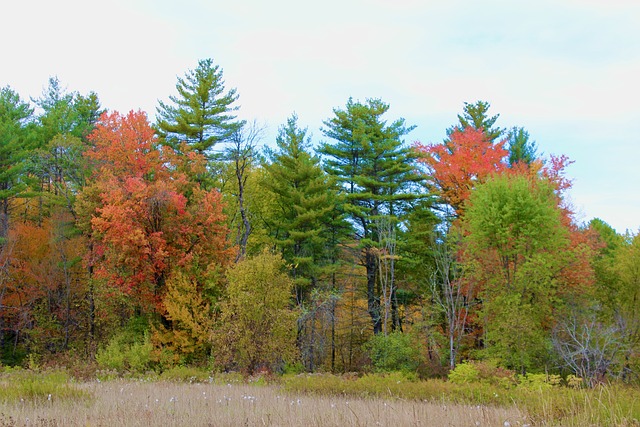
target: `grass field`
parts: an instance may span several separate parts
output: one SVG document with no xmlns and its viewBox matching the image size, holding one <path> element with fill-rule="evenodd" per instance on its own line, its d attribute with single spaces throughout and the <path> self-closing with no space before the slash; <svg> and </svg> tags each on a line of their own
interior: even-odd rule
<svg viewBox="0 0 640 427">
<path fill-rule="evenodd" d="M 453 405 L 377 398 L 372 399 L 299 395 L 284 393 L 280 387 L 265 385 L 221 385 L 160 382 L 117 381 L 79 384 L 78 388 L 94 397 L 83 399 L 60 399 L 54 395 L 46 399 L 6 402 L 0 405 L 0 424 L 11 426 L 276 426 L 500 426 L 507 420 L 514 426 L 527 424 L 523 414 L 515 408 L 504 409 L 481 406 Z"/>
<path fill-rule="evenodd" d="M 115 379 L 77 382 L 62 372 L 37 373 L 26 371 L 0 373 L 0 425 L 7 426 L 296 426 L 503 426 L 551 425 L 572 426 L 640 426 L 635 417 L 638 411 L 637 392 L 627 393 L 627 389 L 582 390 L 523 392 L 513 390 L 501 396 L 494 389 L 467 385 L 457 389 L 448 382 L 439 380 L 402 382 L 397 376 L 346 378 L 327 375 L 299 376 L 278 379 L 276 383 L 268 383 L 262 379 L 250 382 L 235 378 L 198 379 L 153 377 L 149 379 Z"/>
</svg>

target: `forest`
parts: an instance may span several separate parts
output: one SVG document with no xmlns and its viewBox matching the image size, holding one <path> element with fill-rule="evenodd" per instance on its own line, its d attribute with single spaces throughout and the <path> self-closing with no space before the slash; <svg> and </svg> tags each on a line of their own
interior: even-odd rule
<svg viewBox="0 0 640 427">
<path fill-rule="evenodd" d="M 486 100 L 465 103 L 455 123 L 442 131 L 443 142 L 406 142 L 413 125 L 387 114 L 390 106 L 381 99 L 347 100 L 344 106 L 333 107 L 320 130 L 322 140 L 313 141 L 294 113 L 281 125 L 275 141 L 266 141 L 260 124 L 238 119 L 239 93 L 224 84 L 222 67 L 205 58 L 177 79 L 175 94 L 160 95 L 154 124 L 143 111 L 119 112 L 103 109 L 97 94 L 69 92 L 56 77 L 51 77 L 40 98 L 25 100 L 8 85 L 0 89 L 0 365 L 21 366 L 50 363 L 87 364 L 105 370 L 138 372 L 167 370 L 177 366 L 199 366 L 215 372 L 412 372 L 422 378 L 444 377 L 457 366 L 480 362 L 519 374 L 550 373 L 578 379 L 589 387 L 611 379 L 636 384 L 640 370 L 640 236 L 631 232 L 620 234 L 600 218 L 578 224 L 566 196 L 572 185 L 565 169 L 572 161 L 562 154 L 542 156 L 526 128 L 501 126 Z"/>
</svg>

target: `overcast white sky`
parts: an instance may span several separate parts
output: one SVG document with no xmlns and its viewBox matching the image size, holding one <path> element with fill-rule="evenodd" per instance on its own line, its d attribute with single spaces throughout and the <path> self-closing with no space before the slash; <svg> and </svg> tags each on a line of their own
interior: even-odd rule
<svg viewBox="0 0 640 427">
<path fill-rule="evenodd" d="M 598 216 L 619 231 L 637 231 L 640 225 L 640 137 L 637 130 L 640 118 L 640 2 L 615 0 L 458 1 L 402 0 L 326 0 L 314 3 L 297 0 L 246 1 L 240 0 L 115 0 L 110 2 L 85 0 L 23 0 L 3 3 L 0 30 L 0 86 L 9 85 L 25 99 L 40 95 L 50 76 L 57 76 L 70 91 L 97 92 L 104 107 L 123 112 L 142 109 L 153 119 L 158 99 L 166 100 L 175 90 L 176 77 L 197 66 L 198 59 L 210 57 L 223 68 L 227 87 L 236 87 L 240 95 L 241 118 L 260 120 L 269 126 L 268 139 L 273 140 L 278 128 L 294 110 L 303 126 L 308 126 L 316 143 L 323 138 L 319 129 L 334 107 L 343 107 L 351 95 L 354 99 L 379 98 L 391 104 L 388 120 L 401 117 L 418 126 L 408 137 L 407 141 L 440 142 L 466 102 L 489 101 L 501 127 L 524 126 L 544 153 L 565 154 L 576 162 L 567 170 L 575 182 L 570 196 L 583 222 Z"/>
</svg>

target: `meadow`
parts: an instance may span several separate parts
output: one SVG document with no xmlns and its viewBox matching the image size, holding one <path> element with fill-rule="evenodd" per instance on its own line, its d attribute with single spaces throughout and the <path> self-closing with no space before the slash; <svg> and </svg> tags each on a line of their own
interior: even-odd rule
<svg viewBox="0 0 640 427">
<path fill-rule="evenodd" d="M 220 376 L 208 377 L 201 373 L 181 372 L 167 375 L 132 378 L 110 378 L 76 381 L 63 372 L 33 372 L 20 370 L 6 371 L 0 375 L 0 426 L 15 426 L 252 426 L 507 426 L 560 425 L 565 426 L 638 425 L 638 391 L 630 389 L 619 390 L 613 387 L 596 390 L 541 389 L 537 391 L 513 389 L 509 392 L 484 384 L 457 385 L 441 380 L 418 381 L 405 378 L 398 374 L 355 377 L 326 375 L 301 375 L 266 379 L 262 377 L 244 379 L 238 376 Z"/>
</svg>

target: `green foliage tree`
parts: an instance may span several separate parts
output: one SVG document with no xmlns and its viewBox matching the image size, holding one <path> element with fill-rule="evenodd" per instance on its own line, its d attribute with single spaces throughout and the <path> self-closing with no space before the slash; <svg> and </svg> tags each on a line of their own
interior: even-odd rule
<svg viewBox="0 0 640 427">
<path fill-rule="evenodd" d="M 229 140 L 234 133 L 242 126 L 242 122 L 236 120 L 234 113 L 239 107 L 232 105 L 237 101 L 238 95 L 235 88 L 225 92 L 225 86 L 223 78 L 223 70 L 210 59 L 198 60 L 198 65 L 195 70 L 189 70 L 184 77 L 179 77 L 176 85 L 177 95 L 169 96 L 170 104 L 160 101 L 157 110 L 158 117 L 156 128 L 160 136 L 166 144 L 178 148 L 180 143 L 185 142 L 200 154 L 211 156 L 211 150 L 215 144 Z"/>
<path fill-rule="evenodd" d="M 529 132 L 523 128 L 513 127 L 509 132 L 507 140 L 509 155 L 508 161 L 510 166 L 512 167 L 518 163 L 522 163 L 530 166 L 532 162 L 537 159 L 537 149 L 535 141 L 530 140 Z"/>
<path fill-rule="evenodd" d="M 267 159 L 263 183 L 275 204 L 265 221 L 273 243 L 281 252 L 289 267 L 294 283 L 296 302 L 302 311 L 298 323 L 298 343 L 305 368 L 313 371 L 322 349 L 318 343 L 324 337 L 316 337 L 318 319 L 329 318 L 333 329 L 335 320 L 332 315 L 322 316 L 335 308 L 336 290 L 335 275 L 338 265 L 338 246 L 350 228 L 344 217 L 341 200 L 335 184 L 322 169 L 319 158 L 310 154 L 311 142 L 306 129 L 299 128 L 297 115 L 293 114 L 287 121 L 286 125 L 281 126 L 276 141 L 277 149 L 266 149 Z"/>
<path fill-rule="evenodd" d="M 46 145 L 58 135 L 71 135 L 83 139 L 90 133 L 103 111 L 97 95 L 91 91 L 86 97 L 76 92 L 68 92 L 61 84 L 60 80 L 56 77 L 50 77 L 48 86 L 44 89 L 40 98 L 33 100 L 41 111 L 38 117 L 39 127 L 39 140 L 41 145 Z"/>
<path fill-rule="evenodd" d="M 242 370 L 251 374 L 261 368 L 275 369 L 286 361 L 292 361 L 296 358 L 295 329 L 296 312 L 290 308 L 292 281 L 287 275 L 284 262 L 280 256 L 265 251 L 256 256 L 246 258 L 229 268 L 226 274 L 228 282 L 226 300 L 221 303 L 217 327 L 214 333 L 214 356 L 221 367 Z"/>
<path fill-rule="evenodd" d="M 8 86 L 0 89 L 0 248 L 4 245 L 9 227 L 10 201 L 26 189 L 26 185 L 24 177 L 25 161 L 28 151 L 28 132 L 29 122 L 32 118 L 33 110 L 28 103 L 22 101 L 17 93 Z"/>
<path fill-rule="evenodd" d="M 470 127 L 477 130 L 482 130 L 490 142 L 494 142 L 503 135 L 504 131 L 503 129 L 494 126 L 499 117 L 499 114 L 489 117 L 488 112 L 490 105 L 488 102 L 479 100 L 472 104 L 467 102 L 464 103 L 463 113 L 458 115 L 459 123 L 447 129 L 447 136 L 449 137 L 455 130 L 463 131 L 465 128 Z"/>
<path fill-rule="evenodd" d="M 34 100 L 39 109 L 34 148 L 29 163 L 29 174 L 38 182 L 32 186 L 33 195 L 37 195 L 39 201 L 38 222 L 45 216 L 52 215 L 55 210 L 61 207 L 71 213 L 74 220 L 76 217 L 73 200 L 88 176 L 88 163 L 82 159 L 82 154 L 90 147 L 87 138 L 95 126 L 102 111 L 97 95 L 91 91 L 86 97 L 76 92 L 68 92 L 61 84 L 57 77 L 51 77 L 40 98 Z"/>
<path fill-rule="evenodd" d="M 610 225 L 598 218 L 594 218 L 589 222 L 588 229 L 592 232 L 592 237 L 596 242 L 595 244 L 598 249 L 591 261 L 594 269 L 596 282 L 596 295 L 601 314 L 604 318 L 609 319 L 613 318 L 620 305 L 619 297 L 620 295 L 620 279 L 619 275 L 620 271 L 617 267 L 620 260 L 618 253 L 629 242 L 626 242 L 624 236 L 618 234 Z"/>
<path fill-rule="evenodd" d="M 398 218 L 405 213 L 410 203 L 421 197 L 416 191 L 416 184 L 422 179 L 414 173 L 415 153 L 405 146 L 401 138 L 415 127 L 406 127 L 404 119 L 398 119 L 388 125 L 382 117 L 389 109 L 389 105 L 378 99 L 370 99 L 363 103 L 349 99 L 344 110 L 336 108 L 334 112 L 335 116 L 325 121 L 323 133 L 336 142 L 321 144 L 319 152 L 326 157 L 325 170 L 338 181 L 346 199 L 345 210 L 355 228 L 360 247 L 362 251 L 361 262 L 366 267 L 368 311 L 372 321 L 374 333 L 382 332 L 382 320 L 380 308 L 380 297 L 376 290 L 378 267 L 378 252 L 375 248 L 379 241 L 377 224 L 381 218 L 386 218 L 396 226 Z"/>
<path fill-rule="evenodd" d="M 423 357 L 418 346 L 415 341 L 415 337 L 397 331 L 387 335 L 380 334 L 372 336 L 366 345 L 369 352 L 372 364 L 377 371 L 384 372 L 400 371 L 409 373 L 416 372 L 423 361 Z"/>
<path fill-rule="evenodd" d="M 637 379 L 640 373 L 640 255 L 640 232 L 634 234 L 627 233 L 626 242 L 616 251 L 614 268 L 619 280 L 617 312 L 619 327 L 625 343 L 626 352 L 624 357 L 622 374 L 625 379 Z"/>
<path fill-rule="evenodd" d="M 568 245 L 567 231 L 563 225 L 552 186 L 547 180 L 519 175 L 504 175 L 491 178 L 476 188 L 472 194 L 465 216 L 469 244 L 468 255 L 483 267 L 476 273 L 483 286 L 480 295 L 482 299 L 482 313 L 485 323 L 485 346 L 487 355 L 500 359 L 507 367 L 524 370 L 540 365 L 550 346 L 549 326 L 556 301 L 556 276 L 562 266 L 562 252 Z M 518 330 L 517 335 L 509 332 Z"/>
<path fill-rule="evenodd" d="M 340 209 L 336 189 L 322 169 L 318 158 L 310 154 L 311 142 L 307 135 L 307 130 L 298 128 L 297 116 L 293 115 L 280 129 L 276 140 L 277 150 L 267 149 L 268 162 L 264 166 L 266 172 L 264 185 L 273 195 L 277 208 L 268 220 L 269 228 L 275 243 L 281 250 L 284 258 L 291 266 L 291 272 L 296 290 L 297 301 L 300 305 L 306 298 L 310 287 L 316 285 L 326 266 L 331 260 L 331 226 L 334 211 Z M 346 229 L 346 223 L 341 227 Z"/>
</svg>

